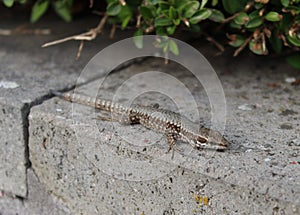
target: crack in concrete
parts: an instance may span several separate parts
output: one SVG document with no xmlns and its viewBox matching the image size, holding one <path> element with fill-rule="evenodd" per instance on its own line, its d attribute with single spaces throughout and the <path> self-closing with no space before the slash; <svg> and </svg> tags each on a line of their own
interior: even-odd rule
<svg viewBox="0 0 300 215">
<path fill-rule="evenodd" d="M 26 170 L 26 188 L 27 192 L 25 197 L 17 196 L 15 196 L 21 199 L 26 199 L 28 195 L 28 186 L 27 171 L 31 166 L 29 147 L 29 116 L 31 108 L 41 104 L 46 101 L 56 96 L 52 94 L 50 88 L 48 92 L 48 93 L 42 96 L 37 98 L 33 101 L 29 103 L 25 103 L 21 109 L 22 121 L 23 130 L 23 134 L 25 149 L 24 153 Z M 66 92 L 72 90 L 76 88 L 90 83 L 91 82 L 104 77 L 106 73 L 98 75 L 97 75 L 79 84 L 76 84 L 65 87 L 61 89 L 58 89 L 59 92 Z M 141 58 L 138 58 L 124 63 L 120 65 L 110 72 L 113 73 L 120 72 L 120 71 L 129 67 L 134 64 L 143 62 L 144 61 L 148 59 L 150 57 L 145 57 Z"/>
</svg>

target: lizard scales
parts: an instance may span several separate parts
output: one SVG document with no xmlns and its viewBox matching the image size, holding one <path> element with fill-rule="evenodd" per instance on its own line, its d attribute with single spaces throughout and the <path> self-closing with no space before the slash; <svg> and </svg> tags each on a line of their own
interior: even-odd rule
<svg viewBox="0 0 300 215">
<path fill-rule="evenodd" d="M 218 132 L 207 128 L 198 126 L 186 118 L 175 112 L 163 109 L 153 106 L 148 106 L 134 105 L 130 107 L 126 107 L 119 103 L 115 103 L 109 100 L 94 98 L 81 94 L 73 93 L 69 92 L 63 93 L 52 91 L 53 94 L 64 99 L 65 100 L 83 105 L 92 107 L 96 109 L 103 110 L 118 116 L 116 120 L 123 124 L 140 124 L 150 129 L 166 134 L 169 147 L 169 151 L 171 148 L 180 152 L 180 148 L 176 147 L 176 140 L 181 140 L 188 143 L 193 147 L 198 149 L 207 148 L 221 150 L 225 150 L 229 145 L 228 141 Z"/>
</svg>

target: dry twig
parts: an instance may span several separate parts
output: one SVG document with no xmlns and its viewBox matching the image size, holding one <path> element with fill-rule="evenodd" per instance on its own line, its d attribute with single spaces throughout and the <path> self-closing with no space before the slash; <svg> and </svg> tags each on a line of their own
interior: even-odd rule
<svg viewBox="0 0 300 215">
<path fill-rule="evenodd" d="M 164 62 L 166 66 L 169 62 L 169 51 L 167 50 L 164 55 L 165 59 Z"/>
<path fill-rule="evenodd" d="M 141 24 L 141 20 L 142 16 L 140 13 L 137 17 L 136 28 L 140 28 Z"/>
<path fill-rule="evenodd" d="M 82 50 L 83 50 L 84 43 L 82 39 L 80 42 L 80 43 L 77 54 L 76 59 L 77 60 L 80 58 Z"/>
<path fill-rule="evenodd" d="M 119 0 L 120 4 L 123 6 L 127 5 L 126 4 L 126 1 L 124 0 Z"/>
<path fill-rule="evenodd" d="M 90 2 L 89 7 L 92 8 L 94 4 L 94 0 L 90 0 Z"/>
<path fill-rule="evenodd" d="M 204 34 L 206 37 L 207 41 L 211 42 L 211 43 L 217 47 L 221 52 L 224 52 L 225 50 L 224 46 L 219 43 L 212 37 L 205 33 Z"/>
<path fill-rule="evenodd" d="M 239 48 L 234 52 L 233 56 L 236 57 L 246 46 L 250 41 L 252 38 L 252 34 L 251 36 L 247 38 Z"/>
<path fill-rule="evenodd" d="M 111 29 L 109 38 L 112 39 L 114 38 L 115 33 L 117 26 L 116 24 L 113 24 Z"/>
<path fill-rule="evenodd" d="M 84 33 L 68 37 L 50 42 L 43 44 L 42 47 L 47 47 L 58 44 L 68 41 L 73 40 L 78 40 L 82 41 L 87 40 L 85 41 L 90 41 L 96 38 L 97 35 L 102 32 L 104 26 L 107 20 L 108 16 L 106 13 L 103 18 L 101 20 L 96 28 L 93 28 L 88 31 Z"/>
<path fill-rule="evenodd" d="M 225 19 L 222 23 L 223 24 L 227 23 L 234 19 L 241 14 L 239 13 L 235 13 L 235 14 Z"/>
</svg>

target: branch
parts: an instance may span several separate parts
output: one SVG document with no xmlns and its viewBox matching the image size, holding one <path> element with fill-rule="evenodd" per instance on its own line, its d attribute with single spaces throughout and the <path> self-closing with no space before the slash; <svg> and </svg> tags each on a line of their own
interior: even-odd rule
<svg viewBox="0 0 300 215">
<path fill-rule="evenodd" d="M 206 33 L 203 34 L 206 36 L 206 40 L 210 42 L 214 45 L 222 52 L 226 51 L 225 50 L 224 46 L 219 43 L 212 37 Z"/>
<path fill-rule="evenodd" d="M 82 40 L 90 41 L 96 38 L 97 35 L 102 32 L 104 26 L 107 20 L 108 16 L 106 13 L 99 23 L 96 28 L 93 28 L 88 31 L 84 33 L 68 37 L 50 42 L 43 44 L 42 47 L 47 47 L 65 42 L 72 40 L 77 40 L 84 41 Z"/>
<path fill-rule="evenodd" d="M 82 50 L 83 50 L 84 43 L 82 39 L 80 42 L 80 43 L 77 54 L 76 59 L 77 60 L 80 58 Z"/>
<path fill-rule="evenodd" d="M 251 40 L 253 35 L 251 35 L 251 36 L 247 38 L 241 46 L 234 52 L 233 56 L 236 57 L 245 47 L 250 41 Z"/>
</svg>

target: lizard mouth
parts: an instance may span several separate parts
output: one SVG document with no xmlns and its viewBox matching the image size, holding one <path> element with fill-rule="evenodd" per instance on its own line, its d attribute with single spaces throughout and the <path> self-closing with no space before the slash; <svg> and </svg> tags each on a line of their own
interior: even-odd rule
<svg viewBox="0 0 300 215">
<path fill-rule="evenodd" d="M 230 144 L 229 143 L 228 141 L 223 138 L 224 139 L 221 143 L 217 144 L 219 145 L 219 149 L 218 147 L 217 151 L 224 151 L 228 149 Z"/>
<path fill-rule="evenodd" d="M 223 142 L 219 142 L 211 141 L 208 140 L 207 144 L 198 144 L 194 147 L 199 150 L 204 149 L 209 149 L 219 151 L 224 151 L 228 149 L 229 145 L 229 144 L 224 138 L 224 141 Z"/>
</svg>

